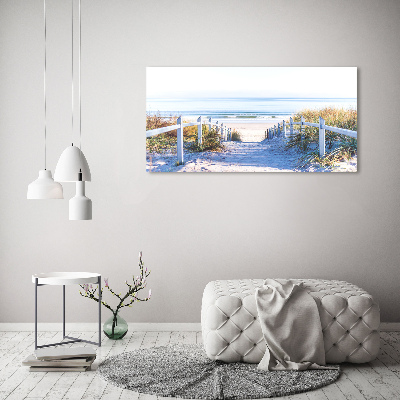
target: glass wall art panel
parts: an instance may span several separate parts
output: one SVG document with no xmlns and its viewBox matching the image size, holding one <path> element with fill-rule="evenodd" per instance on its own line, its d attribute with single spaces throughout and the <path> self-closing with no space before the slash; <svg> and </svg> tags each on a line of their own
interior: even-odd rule
<svg viewBox="0 0 400 400">
<path fill-rule="evenodd" d="M 146 73 L 146 170 L 150 172 L 357 172 L 357 67 L 148 67 Z"/>
</svg>

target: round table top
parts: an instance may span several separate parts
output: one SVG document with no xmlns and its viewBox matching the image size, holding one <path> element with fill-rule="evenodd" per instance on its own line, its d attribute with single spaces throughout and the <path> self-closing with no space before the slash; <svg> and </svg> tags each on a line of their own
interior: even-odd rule
<svg viewBox="0 0 400 400">
<path fill-rule="evenodd" d="M 47 273 L 40 273 L 32 275 L 32 282 L 35 283 L 35 279 L 38 278 L 38 284 L 53 285 L 61 285 L 80 284 L 93 283 L 97 284 L 99 281 L 99 277 L 101 277 L 101 274 L 89 272 L 51 272 Z"/>
</svg>

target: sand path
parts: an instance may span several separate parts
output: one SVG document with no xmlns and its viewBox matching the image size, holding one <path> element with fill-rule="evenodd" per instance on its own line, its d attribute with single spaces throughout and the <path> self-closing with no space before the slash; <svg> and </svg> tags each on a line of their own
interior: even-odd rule
<svg viewBox="0 0 400 400">
<path fill-rule="evenodd" d="M 285 151 L 282 139 L 278 138 L 273 139 L 256 142 L 225 142 L 224 144 L 226 151 L 220 153 L 212 152 L 190 153 L 185 153 L 184 157 L 185 161 L 184 165 L 176 166 L 176 154 L 170 154 L 156 155 L 152 157 L 152 171 L 155 172 L 293 172 L 296 168 L 296 163 L 299 155 Z"/>
<path fill-rule="evenodd" d="M 260 142 L 228 142 L 224 143 L 226 151 L 219 153 L 193 153 L 193 155 L 188 154 L 188 159 L 185 165 L 178 171 L 185 172 L 292 172 L 295 168 L 298 157 L 293 157 L 284 150 L 282 139 L 276 138 Z"/>
</svg>

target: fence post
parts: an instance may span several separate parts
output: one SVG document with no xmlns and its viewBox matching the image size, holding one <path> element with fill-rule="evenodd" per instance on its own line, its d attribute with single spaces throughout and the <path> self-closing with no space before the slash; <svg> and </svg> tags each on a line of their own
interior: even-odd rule
<svg viewBox="0 0 400 400">
<path fill-rule="evenodd" d="M 221 123 L 221 131 L 220 129 L 221 140 L 224 140 L 224 125 L 225 124 Z"/>
<path fill-rule="evenodd" d="M 283 119 L 282 126 L 283 124 L 283 136 L 286 137 L 286 123 Z"/>
<path fill-rule="evenodd" d="M 292 137 L 293 133 L 293 120 L 291 116 L 290 118 L 290 134 Z"/>
<path fill-rule="evenodd" d="M 300 132 L 300 138 L 302 142 L 303 138 L 303 133 L 302 135 L 303 129 L 305 133 L 305 126 L 304 124 L 305 120 L 303 116 L 301 116 Z"/>
<path fill-rule="evenodd" d="M 177 120 L 177 124 L 181 126 L 177 128 L 177 150 L 178 164 L 183 164 L 183 132 L 182 121 L 182 117 L 180 116 Z"/>
<path fill-rule="evenodd" d="M 319 156 L 322 157 L 325 155 L 325 128 L 322 127 L 326 124 L 325 123 L 324 119 L 320 116 L 319 119 Z"/>
<path fill-rule="evenodd" d="M 202 145 L 202 123 L 201 116 L 199 116 L 197 120 L 198 126 L 198 145 Z"/>
<path fill-rule="evenodd" d="M 278 131 L 278 135 L 280 135 L 281 131 L 280 123 L 278 123 L 278 129 L 277 127 Z"/>
<path fill-rule="evenodd" d="M 230 142 L 232 138 L 231 129 L 233 128 L 229 128 L 228 131 L 228 139 Z"/>
<path fill-rule="evenodd" d="M 217 135 L 219 132 L 219 123 L 220 122 L 216 121 L 216 131 Z"/>
<path fill-rule="evenodd" d="M 212 119 L 210 116 L 209 121 L 209 123 L 208 126 L 210 132 L 212 128 Z"/>
</svg>

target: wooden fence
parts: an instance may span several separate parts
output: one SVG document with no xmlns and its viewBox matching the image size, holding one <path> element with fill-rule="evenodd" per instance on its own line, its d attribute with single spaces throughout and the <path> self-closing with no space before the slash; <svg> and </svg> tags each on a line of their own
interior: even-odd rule
<svg viewBox="0 0 400 400">
<path fill-rule="evenodd" d="M 294 130 L 294 125 L 300 125 L 299 130 L 300 135 L 306 126 L 309 126 L 319 128 L 319 156 L 321 157 L 325 155 L 325 131 L 327 130 L 333 132 L 351 137 L 357 139 L 357 131 L 354 131 L 346 129 L 325 125 L 325 120 L 321 117 L 319 117 L 319 123 L 305 122 L 304 116 L 301 116 L 301 120 L 298 122 L 294 122 L 291 116 L 290 118 L 289 129 L 289 135 L 287 132 L 287 127 L 288 125 L 283 119 L 282 124 L 279 123 L 266 131 L 266 137 L 270 139 L 275 136 L 280 135 L 286 137 L 295 135 Z"/>
<path fill-rule="evenodd" d="M 295 135 L 294 129 L 294 125 L 300 125 L 299 130 L 300 135 L 304 131 L 305 126 L 309 126 L 319 128 L 319 156 L 321 157 L 325 155 L 325 132 L 326 130 L 351 137 L 357 139 L 357 131 L 350 130 L 326 125 L 323 118 L 319 116 L 319 123 L 306 122 L 302 115 L 300 122 L 294 122 L 291 116 L 290 121 L 288 125 L 284 120 L 273 127 L 269 128 L 266 132 L 266 138 L 271 139 L 275 136 L 281 136 L 286 137 Z M 159 134 L 177 130 L 177 156 L 179 164 L 183 164 L 184 160 L 183 143 L 183 127 L 196 126 L 198 127 L 198 144 L 202 145 L 202 126 L 207 124 L 210 131 L 213 125 L 216 127 L 216 131 L 220 134 L 221 141 L 226 141 L 231 140 L 232 134 L 231 128 L 227 128 L 224 124 L 217 121 L 213 122 L 211 117 L 208 121 L 199 116 L 197 122 L 189 123 L 182 123 L 182 117 L 177 118 L 177 123 L 178 124 L 146 131 L 146 137 L 148 138 Z M 289 134 L 287 129 L 289 126 Z"/>
<path fill-rule="evenodd" d="M 176 125 L 172 125 L 165 127 L 146 131 L 146 138 L 158 135 L 159 134 L 177 130 L 177 156 L 179 164 L 183 164 L 184 160 L 183 143 L 183 127 L 196 126 L 198 127 L 198 144 L 201 145 L 202 143 L 202 126 L 207 124 L 210 131 L 212 126 L 216 126 L 216 130 L 220 135 L 222 141 L 231 140 L 232 132 L 231 128 L 227 128 L 224 124 L 217 121 L 213 122 L 211 117 L 208 121 L 199 116 L 197 122 L 189 123 L 182 123 L 182 117 L 178 117 Z"/>
</svg>

